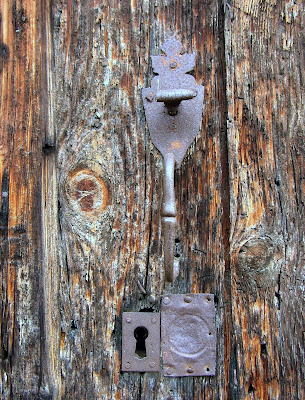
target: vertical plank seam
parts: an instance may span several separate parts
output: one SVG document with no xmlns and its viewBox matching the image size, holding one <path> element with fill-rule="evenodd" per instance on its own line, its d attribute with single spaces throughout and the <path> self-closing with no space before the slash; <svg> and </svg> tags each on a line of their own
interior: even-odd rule
<svg viewBox="0 0 305 400">
<path fill-rule="evenodd" d="M 44 61 L 45 73 L 43 85 L 45 90 L 46 103 L 41 105 L 43 113 L 46 119 L 44 123 L 45 128 L 43 148 L 42 175 L 42 256 L 43 260 L 42 265 L 42 290 L 43 294 L 42 315 L 42 320 L 44 336 L 42 354 L 46 360 L 42 365 L 45 367 L 46 382 L 54 400 L 60 398 L 60 333 L 59 329 L 60 323 L 60 317 L 56 301 L 57 297 L 59 273 L 57 247 L 58 235 L 59 231 L 58 226 L 57 203 L 56 154 L 56 137 L 53 110 L 54 106 L 53 99 L 53 53 L 51 31 L 51 5 L 45 0 L 43 4 L 45 20 L 41 22 L 46 24 L 42 28 L 45 45 Z M 56 320 L 56 325 L 52 322 Z"/>
<path fill-rule="evenodd" d="M 232 342 L 231 338 L 232 326 L 231 275 L 230 250 L 230 206 L 231 202 L 230 189 L 230 182 L 228 140 L 228 131 L 227 127 L 228 119 L 228 98 L 227 75 L 227 47 L 225 31 L 227 28 L 228 19 L 231 18 L 231 9 L 228 3 L 218 0 L 219 13 L 218 17 L 219 23 L 219 30 L 218 34 L 220 46 L 219 53 L 219 57 L 221 61 L 219 77 L 219 101 L 222 102 L 222 116 L 220 116 L 221 125 L 220 130 L 222 174 L 222 208 L 224 214 L 222 218 L 222 225 L 225 267 L 224 278 L 224 333 L 228 333 L 224 337 L 224 353 L 225 389 L 224 387 L 225 398 L 231 398 L 234 394 L 230 392 L 234 381 L 234 377 L 231 369 L 232 355 Z M 223 97 L 221 91 L 226 94 Z"/>
</svg>

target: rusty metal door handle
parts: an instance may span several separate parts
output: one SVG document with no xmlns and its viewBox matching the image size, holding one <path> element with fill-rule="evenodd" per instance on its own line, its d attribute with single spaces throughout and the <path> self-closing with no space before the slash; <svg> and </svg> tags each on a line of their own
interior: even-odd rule
<svg viewBox="0 0 305 400">
<path fill-rule="evenodd" d="M 174 244 L 177 212 L 175 199 L 174 180 L 174 171 L 181 166 L 182 161 L 188 148 L 195 138 L 199 130 L 202 112 L 204 95 L 204 87 L 196 84 L 194 77 L 188 74 L 195 66 L 195 53 L 189 54 L 181 54 L 182 44 L 173 37 L 163 44 L 162 49 L 165 55 L 159 56 L 152 56 L 152 64 L 154 71 L 158 75 L 152 79 L 151 88 L 143 88 L 142 93 L 146 117 L 152 141 L 164 158 L 163 202 L 161 211 L 164 240 L 164 262 L 166 279 L 171 282 L 179 271 L 174 271 Z"/>
</svg>

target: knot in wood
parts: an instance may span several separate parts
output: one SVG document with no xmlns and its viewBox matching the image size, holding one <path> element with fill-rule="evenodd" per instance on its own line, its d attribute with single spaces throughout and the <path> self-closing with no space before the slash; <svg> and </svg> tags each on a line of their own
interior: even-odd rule
<svg viewBox="0 0 305 400">
<path fill-rule="evenodd" d="M 83 169 L 73 172 L 69 179 L 68 192 L 72 206 L 80 211 L 87 213 L 96 213 L 103 210 L 107 206 L 109 202 L 109 198 L 108 189 L 104 181 L 95 173 L 87 169 Z"/>
<path fill-rule="evenodd" d="M 274 248 L 271 241 L 264 239 L 258 238 L 254 238 L 256 239 L 251 239 L 242 246 L 239 252 L 238 257 L 238 266 L 242 269 L 250 271 L 261 273 L 266 269 L 272 258 L 274 254 Z"/>
<path fill-rule="evenodd" d="M 276 240 L 273 241 L 270 237 L 261 237 L 259 238 L 253 238 L 248 240 L 240 249 L 237 255 L 237 260 L 236 264 L 237 270 L 237 274 L 240 279 L 240 284 L 247 286 L 255 284 L 258 287 L 265 288 L 269 286 L 274 282 L 276 282 L 280 264 L 279 260 L 282 256 L 282 248 Z"/>
</svg>

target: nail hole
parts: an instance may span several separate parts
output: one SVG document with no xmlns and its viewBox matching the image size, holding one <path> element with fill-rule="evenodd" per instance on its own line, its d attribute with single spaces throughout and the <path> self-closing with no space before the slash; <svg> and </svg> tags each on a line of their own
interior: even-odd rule
<svg viewBox="0 0 305 400">
<path fill-rule="evenodd" d="M 76 330 L 77 329 L 77 325 L 75 320 L 71 320 L 71 328 L 72 330 Z"/>
<path fill-rule="evenodd" d="M 262 356 L 266 356 L 268 352 L 267 351 L 267 347 L 266 343 L 262 343 L 261 346 L 261 354 Z"/>
<path fill-rule="evenodd" d="M 249 384 L 248 393 L 252 393 L 255 392 L 255 388 L 251 383 Z"/>
</svg>

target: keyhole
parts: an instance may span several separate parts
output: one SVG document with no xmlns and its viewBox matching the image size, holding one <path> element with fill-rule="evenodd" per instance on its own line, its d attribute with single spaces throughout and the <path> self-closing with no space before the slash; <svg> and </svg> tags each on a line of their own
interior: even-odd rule
<svg viewBox="0 0 305 400">
<path fill-rule="evenodd" d="M 145 327 L 141 326 L 139 327 L 137 327 L 134 331 L 134 336 L 136 340 L 136 346 L 135 353 L 137 357 L 137 358 L 142 359 L 146 357 L 146 346 L 145 341 L 148 336 L 148 331 Z"/>
</svg>

